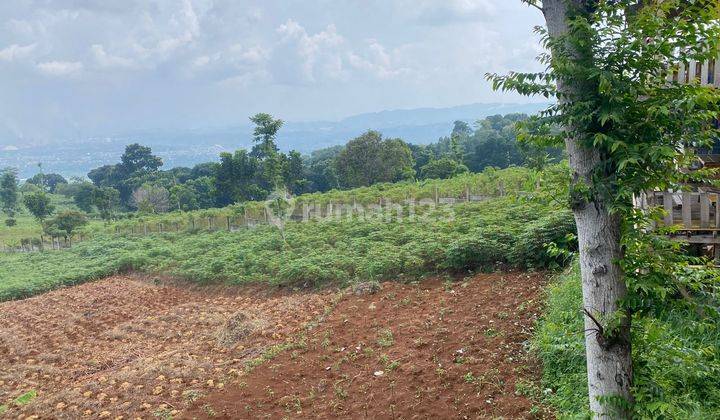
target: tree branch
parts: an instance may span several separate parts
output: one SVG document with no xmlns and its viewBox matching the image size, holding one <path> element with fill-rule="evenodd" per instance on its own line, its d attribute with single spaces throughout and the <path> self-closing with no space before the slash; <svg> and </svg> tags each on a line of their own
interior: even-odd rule
<svg viewBox="0 0 720 420">
<path fill-rule="evenodd" d="M 597 327 L 597 329 L 600 335 L 604 334 L 604 329 L 602 325 L 587 309 L 588 308 L 583 308 L 583 313 L 584 311 L 585 315 L 589 317 Z"/>
<path fill-rule="evenodd" d="M 538 4 L 538 0 L 520 0 L 524 3 L 525 3 L 530 6 L 535 8 L 541 12 L 544 13 L 544 9 L 540 6 Z"/>
</svg>

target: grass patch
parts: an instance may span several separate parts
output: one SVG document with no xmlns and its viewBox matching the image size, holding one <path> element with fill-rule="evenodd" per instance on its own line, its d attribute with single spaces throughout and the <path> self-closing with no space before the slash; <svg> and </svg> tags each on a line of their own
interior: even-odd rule
<svg viewBox="0 0 720 420">
<path fill-rule="evenodd" d="M 720 418 L 720 321 L 711 317 L 702 319 L 694 311 L 681 305 L 675 305 L 668 297 L 668 306 L 653 315 L 633 317 L 633 354 L 635 383 L 633 391 L 636 399 L 635 411 L 637 418 L 691 418 L 703 419 Z M 547 309 L 539 323 L 533 346 L 543 361 L 543 375 L 544 401 L 554 407 L 560 417 L 583 418 L 589 416 L 582 316 L 580 311 L 582 298 L 579 268 L 575 263 L 567 272 L 557 277 L 548 290 Z"/>
</svg>

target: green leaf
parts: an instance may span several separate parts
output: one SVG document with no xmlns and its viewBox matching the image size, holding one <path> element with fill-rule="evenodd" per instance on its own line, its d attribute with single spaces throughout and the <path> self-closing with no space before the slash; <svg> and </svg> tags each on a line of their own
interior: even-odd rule
<svg viewBox="0 0 720 420">
<path fill-rule="evenodd" d="M 627 146 L 624 142 L 620 141 L 616 141 L 614 142 L 613 142 L 610 148 L 611 152 L 615 152 L 619 147 L 623 147 L 623 148 Z"/>
<path fill-rule="evenodd" d="M 20 405 L 24 405 L 29 403 L 34 399 L 37 397 L 37 391 L 35 390 L 31 390 L 20 396 L 13 401 L 15 404 Z"/>
</svg>

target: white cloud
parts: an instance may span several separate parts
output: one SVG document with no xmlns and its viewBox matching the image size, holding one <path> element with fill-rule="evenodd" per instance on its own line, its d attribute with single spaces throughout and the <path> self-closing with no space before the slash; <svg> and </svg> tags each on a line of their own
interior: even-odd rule
<svg viewBox="0 0 720 420">
<path fill-rule="evenodd" d="M 384 46 L 380 44 L 377 40 L 368 40 L 367 52 L 362 56 L 350 51 L 348 55 L 348 60 L 350 65 L 366 74 L 371 75 L 383 80 L 390 79 L 401 75 L 405 75 L 411 73 L 410 69 L 406 67 L 397 66 L 393 63 L 393 59 Z"/>
<path fill-rule="evenodd" d="M 261 47 L 256 46 L 242 52 L 239 56 L 240 59 L 246 62 L 251 63 L 259 63 L 267 59 L 268 55 L 267 51 Z"/>
<path fill-rule="evenodd" d="M 32 23 L 27 20 L 21 19 L 9 19 L 5 25 L 9 31 L 18 35 L 23 36 L 31 36 L 35 34 L 35 30 Z"/>
<path fill-rule="evenodd" d="M 13 62 L 13 61 L 24 58 L 30 55 L 36 48 L 37 44 L 33 43 L 28 45 L 22 46 L 15 44 L 9 46 L 1 50 L 0 51 L 0 60 Z"/>
<path fill-rule="evenodd" d="M 234 122 L 238 114 L 266 110 L 287 118 L 333 118 L 358 112 L 402 107 L 437 106 L 496 100 L 510 96 L 491 92 L 483 76 L 488 71 L 503 73 L 511 69 L 533 71 L 536 40 L 531 27 L 542 22 L 542 15 L 514 0 L 316 0 L 304 1 L 254 0 L 21 0 L 0 2 L 0 89 L 3 93 L 0 113 L 13 120 L 27 138 L 61 133 L 71 120 L 88 133 L 98 127 L 154 126 Z M 82 78 L 83 95 L 67 96 L 67 81 Z M 41 90 L 28 102 L 28 86 Z"/>
<path fill-rule="evenodd" d="M 209 56 L 205 55 L 197 57 L 192 61 L 193 65 L 197 67 L 201 67 L 205 66 L 210 63 L 211 59 Z"/>
<path fill-rule="evenodd" d="M 82 62 L 54 61 L 40 63 L 36 66 L 42 73 L 51 76 L 70 76 L 75 75 L 79 73 L 83 70 L 84 66 Z"/>
<path fill-rule="evenodd" d="M 224 50 L 211 56 L 212 61 L 222 64 L 237 68 L 257 67 L 262 65 L 270 58 L 272 51 L 260 45 L 246 46 L 239 44 L 232 44 Z"/>
<path fill-rule="evenodd" d="M 195 40 L 200 35 L 200 26 L 199 19 L 194 9 L 193 4 L 190 0 L 183 0 L 181 9 L 178 14 L 173 14 L 170 18 L 168 23 L 171 29 L 177 32 L 176 35 L 160 40 L 155 47 L 155 52 L 164 56 L 168 55 L 176 50 L 189 44 Z"/>
<path fill-rule="evenodd" d="M 309 34 L 304 27 L 291 19 L 278 27 L 277 31 L 281 39 L 274 49 L 270 69 L 277 82 L 291 84 L 311 84 L 329 81 L 348 81 L 355 75 L 365 79 L 369 77 L 385 80 L 409 73 L 410 69 L 396 64 L 392 51 L 388 51 L 379 41 L 371 39 L 362 46 L 357 48 L 352 46 L 345 37 L 339 34 L 336 26 L 331 24 L 317 34 Z"/>
<path fill-rule="evenodd" d="M 246 47 L 240 44 L 233 44 L 223 50 L 211 53 L 198 55 L 188 59 L 188 66 L 181 71 L 185 78 L 206 79 L 236 86 L 246 86 L 261 79 L 265 80 L 268 74 L 266 67 L 271 51 L 259 45 Z"/>
<path fill-rule="evenodd" d="M 282 37 L 273 50 L 269 69 L 273 74 L 275 81 L 284 84 L 312 84 L 323 78 L 336 79 L 342 79 L 344 75 L 342 58 L 345 39 L 337 33 L 336 25 L 330 24 L 324 30 L 312 35 L 308 34 L 304 27 L 292 19 L 288 19 L 285 23 L 280 25 L 276 32 Z"/>
<path fill-rule="evenodd" d="M 94 57 L 96 62 L 100 67 L 109 68 L 131 68 L 135 66 L 135 62 L 131 59 L 114 55 L 108 54 L 105 50 L 103 46 L 99 44 L 93 44 L 91 47 L 91 51 Z"/>
<path fill-rule="evenodd" d="M 496 6 L 491 0 L 402 0 L 400 3 L 403 8 L 408 11 L 413 19 L 420 23 L 431 25 L 443 25 L 452 24 L 460 22 L 469 22 L 481 20 L 487 20 L 495 16 L 496 12 Z"/>
</svg>

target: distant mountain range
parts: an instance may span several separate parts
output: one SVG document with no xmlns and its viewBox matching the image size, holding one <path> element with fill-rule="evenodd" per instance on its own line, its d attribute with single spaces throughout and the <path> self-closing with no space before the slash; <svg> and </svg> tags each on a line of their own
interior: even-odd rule
<svg viewBox="0 0 720 420">
<path fill-rule="evenodd" d="M 252 147 L 252 126 L 246 125 L 224 128 L 201 129 L 137 131 L 124 134 L 61 142 L 52 145 L 30 146 L 0 142 L 5 145 L 0 147 L 0 168 L 9 166 L 19 168 L 21 178 L 27 178 L 38 172 L 38 163 L 42 163 L 43 171 L 60 173 L 67 176 L 84 176 L 90 169 L 106 164 L 117 162 L 126 145 L 135 142 L 151 146 L 154 152 L 164 159 L 165 169 L 177 166 L 191 166 L 198 163 L 217 159 L 219 152 Z M 522 113 L 533 114 L 547 107 L 547 104 L 473 104 L 446 108 L 424 108 L 401 110 L 391 110 L 356 115 L 338 121 L 286 122 L 278 136 L 278 146 L 284 150 L 294 149 L 304 153 L 326 147 L 342 144 L 370 129 L 381 131 L 385 137 L 400 137 L 411 143 L 424 144 L 436 141 L 451 132 L 454 121 L 459 120 L 470 122 L 497 114 Z"/>
</svg>

